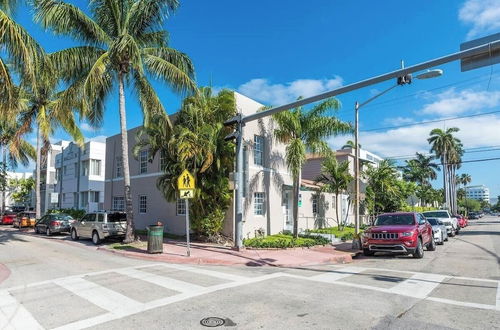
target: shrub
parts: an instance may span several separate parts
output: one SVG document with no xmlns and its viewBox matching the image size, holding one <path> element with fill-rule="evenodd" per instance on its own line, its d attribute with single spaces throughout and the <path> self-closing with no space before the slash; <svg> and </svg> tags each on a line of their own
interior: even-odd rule
<svg viewBox="0 0 500 330">
<path fill-rule="evenodd" d="M 51 209 L 46 212 L 49 214 L 64 213 L 69 215 L 73 217 L 75 219 L 79 219 L 83 217 L 86 213 L 86 211 L 81 209 L 78 209 L 71 208 L 67 209 Z"/>
<path fill-rule="evenodd" d="M 295 238 L 291 235 L 283 234 L 278 234 L 276 235 L 271 235 L 266 237 L 260 238 L 245 239 L 243 243 L 245 247 L 262 248 L 281 248 L 304 247 L 308 247 L 318 245 L 325 245 L 331 242 L 327 239 L 322 237 L 318 237 L 306 235 L 301 235 L 297 238 Z"/>
</svg>

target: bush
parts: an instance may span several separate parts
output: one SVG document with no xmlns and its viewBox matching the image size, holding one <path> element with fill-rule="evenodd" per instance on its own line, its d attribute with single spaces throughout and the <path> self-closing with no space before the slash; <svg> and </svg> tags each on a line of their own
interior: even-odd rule
<svg viewBox="0 0 500 330">
<path fill-rule="evenodd" d="M 346 226 L 343 230 L 339 230 L 338 227 L 333 227 L 316 229 L 308 230 L 309 233 L 314 233 L 331 234 L 335 235 L 335 237 L 340 239 L 344 241 L 347 240 L 351 240 L 354 238 L 354 234 L 355 228 L 354 228 L 350 226 Z M 360 225 L 360 232 L 362 232 L 364 228 L 362 230 Z"/>
<path fill-rule="evenodd" d="M 305 235 L 301 235 L 297 238 L 295 238 L 291 235 L 281 234 L 271 235 L 266 237 L 260 238 L 244 239 L 243 243 L 245 247 L 262 248 L 281 248 L 304 247 L 308 247 L 318 245 L 325 245 L 331 243 L 328 239 L 321 237 L 317 237 Z"/>
<path fill-rule="evenodd" d="M 64 213 L 69 215 L 73 217 L 75 219 L 79 219 L 83 217 L 86 213 L 86 211 L 81 209 L 77 209 L 72 208 L 68 209 L 51 209 L 46 212 L 49 214 Z"/>
</svg>

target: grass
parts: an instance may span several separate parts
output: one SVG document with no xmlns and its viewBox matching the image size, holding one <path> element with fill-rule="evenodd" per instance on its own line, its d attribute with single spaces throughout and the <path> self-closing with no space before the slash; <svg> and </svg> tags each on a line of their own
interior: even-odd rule
<svg viewBox="0 0 500 330">
<path fill-rule="evenodd" d="M 355 230 L 353 227 L 351 227 L 345 226 L 342 231 L 337 228 L 339 227 L 333 227 L 317 229 L 308 230 L 308 232 L 313 233 L 331 234 L 335 235 L 335 237 L 340 239 L 343 240 L 350 240 L 354 238 L 354 234 Z M 362 232 L 362 230 L 359 231 Z"/>
<path fill-rule="evenodd" d="M 329 240 L 322 237 L 317 237 L 302 235 L 295 239 L 292 235 L 282 234 L 277 234 L 259 238 L 245 239 L 243 243 L 245 247 L 260 248 L 280 248 L 303 247 L 308 247 L 318 245 L 325 245 L 330 243 Z"/>
<path fill-rule="evenodd" d="M 124 244 L 120 242 L 112 243 L 107 246 L 111 249 L 122 250 L 124 250 L 143 249 L 147 247 L 147 242 L 138 241 L 132 243 Z"/>
</svg>

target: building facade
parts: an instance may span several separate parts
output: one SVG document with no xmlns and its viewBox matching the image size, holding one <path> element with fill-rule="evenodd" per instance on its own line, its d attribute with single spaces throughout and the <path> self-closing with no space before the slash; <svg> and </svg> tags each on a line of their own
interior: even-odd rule
<svg viewBox="0 0 500 330">
<path fill-rule="evenodd" d="M 56 156 L 55 163 L 57 180 L 55 186 L 55 191 L 58 195 L 57 204 L 57 208 L 69 208 L 82 209 L 88 212 L 94 212 L 103 209 L 104 201 L 104 185 L 106 161 L 106 144 L 102 142 L 88 141 L 81 147 L 72 142 L 64 148 Z"/>
<path fill-rule="evenodd" d="M 270 117 L 246 124 L 243 135 L 244 147 L 244 213 L 243 236 L 249 238 L 264 234 L 272 234 L 293 230 L 292 207 L 292 177 L 287 168 L 285 160 L 286 146 L 276 141 L 274 137 L 275 124 Z M 128 131 L 129 157 L 132 199 L 136 228 L 142 228 L 160 221 L 165 225 L 166 231 L 176 234 L 185 234 L 185 201 L 180 199 L 173 203 L 166 201 L 162 194 L 156 187 L 157 180 L 161 174 L 162 160 L 160 155 L 156 155 L 152 162 L 148 162 L 148 150 L 141 150 L 136 158 L 131 155 L 139 127 Z M 106 139 L 106 151 L 105 188 L 104 209 L 113 210 L 124 210 L 125 205 L 121 151 L 121 135 L 115 135 Z M 319 225 L 315 219 L 324 209 L 319 205 L 328 205 L 330 212 L 335 211 L 332 207 L 331 196 L 323 197 L 319 196 L 318 187 L 311 182 L 303 182 L 299 204 L 299 231 Z M 263 105 L 247 97 L 235 92 L 237 111 L 247 115 L 254 113 L 262 109 Z M 231 205 L 226 215 L 223 232 L 230 237 L 234 237 L 235 219 L 234 204 Z M 325 197 L 328 202 L 320 203 Z"/>
<path fill-rule="evenodd" d="M 41 203 L 41 215 L 45 214 L 49 209 L 57 208 L 58 206 L 59 197 L 56 188 L 57 181 L 56 174 L 55 160 L 57 155 L 62 152 L 63 148 L 66 148 L 71 142 L 62 140 L 54 144 L 51 144 L 47 151 L 44 161 L 42 161 L 41 172 L 41 184 L 40 188 L 41 198 L 40 205 Z"/>
<path fill-rule="evenodd" d="M 490 197 L 489 188 L 483 185 L 479 185 L 477 186 L 469 186 L 465 187 L 466 191 L 466 198 L 481 201 L 485 201 L 490 202 Z"/>
</svg>

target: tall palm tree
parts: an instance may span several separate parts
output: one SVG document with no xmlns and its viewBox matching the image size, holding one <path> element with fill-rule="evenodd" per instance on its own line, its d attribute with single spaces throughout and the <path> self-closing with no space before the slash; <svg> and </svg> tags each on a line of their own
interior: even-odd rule
<svg viewBox="0 0 500 330">
<path fill-rule="evenodd" d="M 462 148 L 462 142 L 452 134 L 459 131 L 457 127 L 447 128 L 446 131 L 437 128 L 432 130 L 428 139 L 428 141 L 431 146 L 431 150 L 441 161 L 443 169 L 443 183 L 445 194 L 445 202 L 447 207 L 451 212 L 456 213 L 456 191 L 454 182 L 456 169 L 461 162 Z"/>
<path fill-rule="evenodd" d="M 115 81 L 118 83 L 119 109 L 122 151 L 125 201 L 127 216 L 127 230 L 124 242 L 134 241 L 134 226 L 130 182 L 126 118 L 125 83 L 132 85 L 138 96 L 143 113 L 145 126 L 149 125 L 152 117 L 156 114 L 165 112 L 157 94 L 148 79 L 154 77 L 166 83 L 177 92 L 195 91 L 196 87 L 193 80 L 194 68 L 188 56 L 168 46 L 166 31 L 161 29 L 163 21 L 172 11 L 176 10 L 179 4 L 177 0 L 129 0 L 117 1 L 95 0 L 90 3 L 91 17 L 74 5 L 60 1 L 48 0 L 34 0 L 36 13 L 35 18 L 46 28 L 50 28 L 57 34 L 68 35 L 86 45 L 68 49 L 59 53 L 59 66 L 67 68 L 67 79 L 73 92 L 69 98 L 81 100 L 80 104 L 81 112 L 90 119 L 91 123 L 98 124 L 103 114 L 106 97 L 112 92 Z"/>
<path fill-rule="evenodd" d="M 21 125 L 14 136 L 18 138 L 30 131 L 35 127 L 37 132 L 36 155 L 36 183 L 35 187 L 36 211 L 36 218 L 39 219 L 41 215 L 41 170 L 43 157 L 42 150 L 44 145 L 47 149 L 50 144 L 50 138 L 58 127 L 62 127 L 66 132 L 70 134 L 76 143 L 81 145 L 84 139 L 80 130 L 76 124 L 75 115 L 73 111 L 73 103 L 69 102 L 66 95 L 70 90 L 59 90 L 58 86 L 60 81 L 61 72 L 57 70 L 55 63 L 58 56 L 43 54 L 38 57 L 35 70 L 37 81 L 35 85 L 29 85 L 25 86 L 25 96 L 29 105 L 26 110 L 21 112 L 19 119 Z"/>
<path fill-rule="evenodd" d="M 309 110 L 306 110 L 301 107 L 275 114 L 273 118 L 279 127 L 273 132 L 278 141 L 287 145 L 285 159 L 293 179 L 293 233 L 296 238 L 298 235 L 298 203 L 300 188 L 301 171 L 306 159 L 306 152 L 317 153 L 326 153 L 329 149 L 324 139 L 332 135 L 347 134 L 352 132 L 352 126 L 348 123 L 343 122 L 335 117 L 326 115 L 328 111 L 336 110 L 340 108 L 340 103 L 336 98 L 331 98 L 319 103 Z"/>
<path fill-rule="evenodd" d="M 349 161 L 338 162 L 333 152 L 330 152 L 327 157 L 323 160 L 321 168 L 321 174 L 317 177 L 315 181 L 322 184 L 322 191 L 335 194 L 335 199 L 336 203 L 335 207 L 336 211 L 336 217 L 339 229 L 340 231 L 342 228 L 342 222 L 339 217 L 339 194 L 347 190 L 350 183 L 353 179 L 349 172 Z"/>
</svg>

